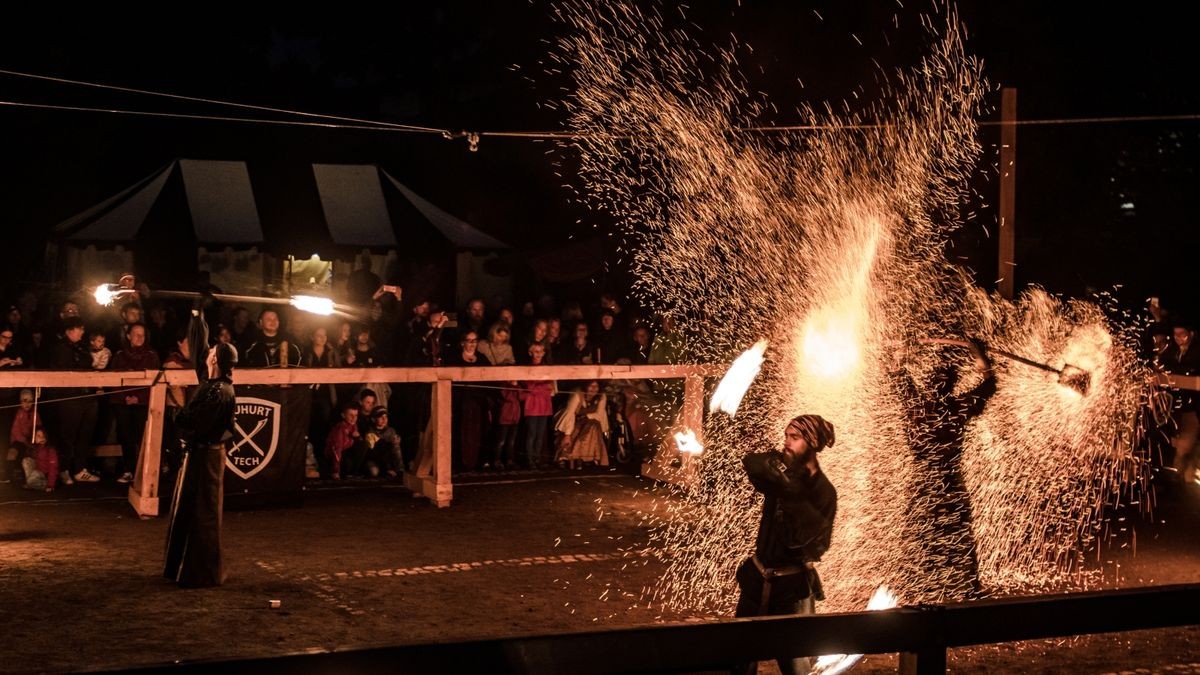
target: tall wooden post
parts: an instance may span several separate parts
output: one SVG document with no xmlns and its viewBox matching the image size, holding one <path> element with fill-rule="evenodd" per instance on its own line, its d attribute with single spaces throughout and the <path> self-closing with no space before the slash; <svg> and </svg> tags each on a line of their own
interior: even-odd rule
<svg viewBox="0 0 1200 675">
<path fill-rule="evenodd" d="M 147 518 L 159 515 L 159 505 L 158 490 L 160 478 L 161 451 L 166 403 L 167 382 L 158 382 L 150 387 L 149 408 L 134 479 L 129 489 L 128 499 L 140 518 Z"/>
<path fill-rule="evenodd" d="M 439 379 L 434 386 L 432 406 L 433 430 L 433 447 L 435 455 L 434 483 L 432 491 L 426 489 L 426 495 L 440 507 L 449 507 L 452 500 L 452 412 L 452 389 L 453 381 L 449 379 Z"/>
<path fill-rule="evenodd" d="M 1000 294 L 1007 299 L 1013 299 L 1015 288 L 1014 280 L 1015 272 L 1015 185 L 1017 125 L 1017 88 L 1002 88 L 1001 115 L 1000 185 L 999 264 L 998 269 Z"/>
</svg>

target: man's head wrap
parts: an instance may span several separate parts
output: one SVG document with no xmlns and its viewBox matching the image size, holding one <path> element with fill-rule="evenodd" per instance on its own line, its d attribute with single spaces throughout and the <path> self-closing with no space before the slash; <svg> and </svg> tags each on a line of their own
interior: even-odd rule
<svg viewBox="0 0 1200 675">
<path fill-rule="evenodd" d="M 835 433 L 833 425 L 820 416 L 808 414 L 809 415 L 800 415 L 792 419 L 788 425 L 788 429 L 796 429 L 814 452 L 818 452 L 835 443 Z"/>
</svg>

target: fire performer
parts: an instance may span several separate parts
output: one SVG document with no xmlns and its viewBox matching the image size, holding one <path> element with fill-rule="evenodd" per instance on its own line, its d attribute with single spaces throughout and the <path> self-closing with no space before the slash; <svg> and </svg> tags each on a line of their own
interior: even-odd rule
<svg viewBox="0 0 1200 675">
<path fill-rule="evenodd" d="M 821 582 L 814 565 L 830 546 L 837 505 L 836 490 L 821 470 L 817 456 L 823 449 L 834 444 L 835 436 L 833 425 L 818 415 L 799 415 L 786 427 L 783 450 L 749 454 L 743 458 L 743 464 L 751 484 L 764 498 L 754 554 L 741 564 L 736 575 L 740 593 L 735 616 L 810 614 L 815 612 L 815 601 L 824 599 Z M 781 673 L 808 673 L 812 667 L 811 659 L 777 659 Z M 753 672 L 752 666 L 744 666 L 734 672 Z"/>
<path fill-rule="evenodd" d="M 954 394 L 959 378 L 957 365 L 947 362 L 936 365 L 930 385 L 920 392 L 906 370 L 898 369 L 895 374 L 905 402 L 916 472 L 912 517 L 914 526 L 933 528 L 914 534 L 912 543 L 919 548 L 916 563 L 920 566 L 922 576 L 935 585 L 939 600 L 959 600 L 982 595 L 976 546 L 972 525 L 972 510 L 961 467 L 966 422 L 982 413 L 988 401 L 996 392 L 996 379 L 985 344 L 977 340 L 968 340 L 973 363 L 982 380 L 967 392 Z"/>
<path fill-rule="evenodd" d="M 196 355 L 196 371 L 200 384 L 190 400 L 177 415 L 175 421 L 185 448 L 185 455 L 177 479 L 168 532 L 164 576 L 184 587 L 206 587 L 220 585 L 224 580 L 221 547 L 221 528 L 226 444 L 232 438 L 235 412 L 235 394 L 231 379 L 238 357 L 236 349 L 232 345 L 219 343 L 209 348 L 208 327 L 203 315 L 203 308 L 212 301 L 208 294 L 195 300 L 188 330 L 189 353 Z"/>
</svg>

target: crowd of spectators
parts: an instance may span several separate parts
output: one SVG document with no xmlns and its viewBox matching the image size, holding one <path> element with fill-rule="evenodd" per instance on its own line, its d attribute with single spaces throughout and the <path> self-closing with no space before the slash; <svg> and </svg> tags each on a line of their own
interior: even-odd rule
<svg viewBox="0 0 1200 675">
<path fill-rule="evenodd" d="M 614 294 L 600 295 L 594 303 L 568 302 L 561 305 L 548 296 L 513 307 L 475 297 L 458 311 L 448 311 L 426 298 L 405 298 L 401 288 L 384 284 L 356 310 L 333 317 L 316 316 L 285 305 L 250 306 L 218 302 L 206 310 L 213 339 L 237 347 L 240 368 L 359 368 L 403 366 L 461 367 L 673 363 L 681 359 L 683 341 L 669 320 L 653 320 L 626 309 Z M 116 307 L 100 307 L 85 295 L 67 298 L 48 310 L 29 292 L 8 307 L 0 329 L 0 369 L 153 371 L 162 368 L 192 368 L 186 335 L 187 301 L 159 299 L 129 274 L 120 281 L 126 290 Z M 603 383 L 511 380 L 456 386 L 453 393 L 454 463 L 459 471 L 608 463 L 612 406 Z M 3 480 L 35 478 L 40 487 L 98 481 L 110 470 L 89 451 L 115 440 L 122 450 L 113 475 L 122 484 L 133 479 L 149 407 L 149 391 L 146 387 L 99 390 L 83 387 L 59 387 L 36 390 L 0 390 L 0 425 L 11 430 Z M 368 384 L 313 384 L 309 434 L 309 477 L 394 476 L 413 466 L 430 413 L 430 384 L 372 382 Z M 176 467 L 180 455 L 172 428 L 174 413 L 186 402 L 186 386 L 168 390 L 164 440 L 164 472 Z"/>
</svg>

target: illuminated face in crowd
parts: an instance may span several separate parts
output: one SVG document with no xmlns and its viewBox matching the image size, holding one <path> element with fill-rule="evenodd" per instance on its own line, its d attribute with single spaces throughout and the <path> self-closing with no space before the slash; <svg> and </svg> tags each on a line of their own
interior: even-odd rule
<svg viewBox="0 0 1200 675">
<path fill-rule="evenodd" d="M 533 337 L 534 341 L 539 342 L 545 340 L 548 332 L 548 323 L 544 320 L 540 320 L 535 323 L 534 328 Z"/>
<path fill-rule="evenodd" d="M 127 305 L 122 311 L 122 316 L 126 324 L 131 324 L 141 322 L 142 318 L 142 311 L 140 307 L 136 305 Z"/>
<path fill-rule="evenodd" d="M 533 365 L 540 365 L 544 359 L 545 353 L 545 349 L 540 343 L 536 343 L 530 346 L 529 352 Z"/>
<path fill-rule="evenodd" d="M 1173 332 L 1175 343 L 1182 348 L 1188 348 L 1194 336 L 1194 332 L 1183 327 L 1176 327 Z"/>
<path fill-rule="evenodd" d="M 548 327 L 548 339 L 552 341 L 556 341 L 559 339 L 561 332 L 561 320 L 556 318 L 549 320 Z"/>
<path fill-rule="evenodd" d="M 71 343 L 77 343 L 82 339 L 84 332 L 84 327 L 76 327 L 66 330 L 64 334 Z"/>
<path fill-rule="evenodd" d="M 133 325 L 128 332 L 128 339 L 131 347 L 135 348 L 140 348 L 144 346 L 146 341 L 146 330 L 144 326 L 140 325 Z"/>
<path fill-rule="evenodd" d="M 588 398 L 593 398 L 598 395 L 600 390 L 600 384 L 596 381 L 591 381 L 587 386 L 586 393 Z"/>
<path fill-rule="evenodd" d="M 482 300 L 473 300 L 468 304 L 467 311 L 468 318 L 475 323 L 479 323 L 483 321 L 485 310 L 485 306 Z"/>
<path fill-rule="evenodd" d="M 500 310 L 499 315 L 499 320 L 511 326 L 514 321 L 514 316 L 511 310 L 506 308 Z"/>
<path fill-rule="evenodd" d="M 314 347 L 323 347 L 328 343 L 328 338 L 326 329 L 322 327 L 317 327 L 312 334 L 312 343 Z"/>
<path fill-rule="evenodd" d="M 648 330 L 643 327 L 639 327 L 634 332 L 633 336 L 636 343 L 642 347 L 647 347 L 650 343 L 650 338 Z"/>
<path fill-rule="evenodd" d="M 604 330 L 612 330 L 614 323 L 614 316 L 607 314 L 601 316 L 601 324 Z"/>
<path fill-rule="evenodd" d="M 259 323 L 264 335 L 268 337 L 272 337 L 276 335 L 280 326 L 280 320 L 278 314 L 272 310 L 265 310 L 261 315 Z"/>
<path fill-rule="evenodd" d="M 72 301 L 64 303 L 60 312 L 60 317 L 64 318 L 71 317 L 78 317 L 80 314 L 78 305 Z"/>
<path fill-rule="evenodd" d="M 498 345 L 503 345 L 509 343 L 510 334 L 508 330 L 497 330 L 495 334 L 495 338 L 494 342 Z"/>
<path fill-rule="evenodd" d="M 463 352 L 469 354 L 475 352 L 478 344 L 478 335 L 473 331 L 468 331 L 463 337 L 462 342 Z"/>
</svg>

